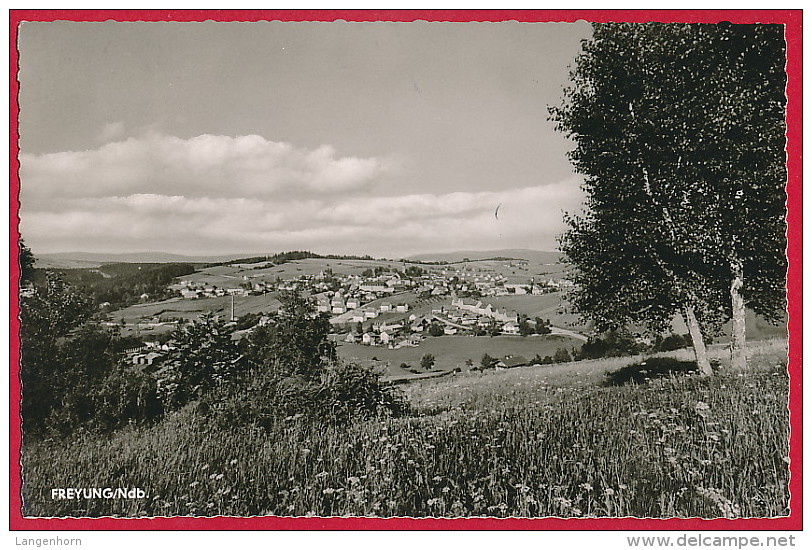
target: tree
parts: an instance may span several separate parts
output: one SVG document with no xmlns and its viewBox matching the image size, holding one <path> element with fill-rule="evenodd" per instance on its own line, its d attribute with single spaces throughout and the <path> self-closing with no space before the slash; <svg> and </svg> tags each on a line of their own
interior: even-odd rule
<svg viewBox="0 0 812 550">
<path fill-rule="evenodd" d="M 434 337 L 438 337 L 444 335 L 444 328 L 438 323 L 432 323 L 428 330 L 430 336 Z"/>
<path fill-rule="evenodd" d="M 525 337 L 536 332 L 531 327 L 526 317 L 522 317 L 519 321 L 519 327 L 520 335 Z"/>
<path fill-rule="evenodd" d="M 572 358 L 569 351 L 565 348 L 558 348 L 555 353 L 553 357 L 554 362 L 558 363 L 571 362 Z"/>
<path fill-rule="evenodd" d="M 296 291 L 287 291 L 280 293 L 279 298 L 282 304 L 279 310 L 266 325 L 257 328 L 249 335 L 245 354 L 252 362 L 273 370 L 280 376 L 300 376 L 307 379 L 317 378 L 325 364 L 336 357 L 335 344 L 326 339 L 331 330 L 328 314 L 317 314 L 313 301 L 304 297 Z"/>
<path fill-rule="evenodd" d="M 421 366 L 424 370 L 429 371 L 434 367 L 435 361 L 435 357 L 431 354 L 424 354 L 421 359 Z"/>
<path fill-rule="evenodd" d="M 19 254 L 20 276 L 20 283 L 24 284 L 32 282 L 33 280 L 35 265 L 35 259 L 31 251 L 24 243 L 22 239 L 19 240 Z"/>
<path fill-rule="evenodd" d="M 236 343 L 230 338 L 234 328 L 227 327 L 223 321 L 209 313 L 191 323 L 175 330 L 170 341 L 170 349 L 161 367 L 155 374 L 158 384 L 158 390 L 165 408 L 175 409 L 190 401 L 201 397 L 211 390 L 232 381 L 238 376 L 240 355 Z"/>
<path fill-rule="evenodd" d="M 494 368 L 498 362 L 498 360 L 490 356 L 489 354 L 485 353 L 482 357 L 480 361 L 480 366 L 481 364 L 482 369 L 487 369 Z"/>
<path fill-rule="evenodd" d="M 703 339 L 729 318 L 733 318 L 732 353 L 734 367 L 743 365 L 745 305 L 773 320 L 783 311 L 785 261 L 784 188 L 784 43 L 779 25 L 633 24 L 595 24 L 592 40 L 586 41 L 571 76 L 574 85 L 564 91 L 564 104 L 549 111 L 559 130 L 572 138 L 576 146 L 569 159 L 583 176 L 587 201 L 584 215 L 566 216 L 569 228 L 561 237 L 560 248 L 576 269 L 572 305 L 595 322 L 598 330 L 615 329 L 630 323 L 645 324 L 660 333 L 675 314 L 682 313 L 689 328 L 699 369 L 705 374 L 711 373 Z"/>
<path fill-rule="evenodd" d="M 550 324 L 549 320 L 544 320 L 539 317 L 535 317 L 535 327 L 536 333 L 541 335 L 550 334 L 551 332 Z"/>
</svg>

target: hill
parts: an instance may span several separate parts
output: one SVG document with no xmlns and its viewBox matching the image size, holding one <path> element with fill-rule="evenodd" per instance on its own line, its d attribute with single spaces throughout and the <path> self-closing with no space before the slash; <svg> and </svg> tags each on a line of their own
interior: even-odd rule
<svg viewBox="0 0 812 550">
<path fill-rule="evenodd" d="M 209 263 L 226 261 L 238 256 L 240 254 L 215 256 L 191 255 L 184 255 L 161 252 L 108 253 L 73 252 L 64 252 L 66 253 L 36 254 L 36 268 L 59 268 L 66 269 L 88 267 L 98 267 L 103 264 L 118 263 Z"/>
<path fill-rule="evenodd" d="M 443 253 L 430 253 L 413 255 L 406 258 L 408 260 L 412 260 L 430 262 L 445 262 L 452 263 L 461 262 L 467 260 L 484 260 L 498 258 L 523 259 L 527 260 L 533 263 L 546 264 L 553 264 L 558 263 L 562 253 L 555 251 L 542 251 L 526 249 L 504 249 L 500 250 L 470 251 L 458 251 Z"/>
</svg>

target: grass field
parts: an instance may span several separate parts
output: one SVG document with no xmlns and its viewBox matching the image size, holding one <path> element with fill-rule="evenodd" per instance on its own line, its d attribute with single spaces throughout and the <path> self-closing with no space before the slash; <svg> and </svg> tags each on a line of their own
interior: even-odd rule
<svg viewBox="0 0 812 550">
<path fill-rule="evenodd" d="M 204 313 L 210 312 L 231 317 L 231 296 L 222 297 L 202 298 L 191 300 L 178 298 L 157 302 L 138 304 L 119 310 L 110 313 L 111 321 L 119 325 L 123 319 L 126 324 L 122 332 L 124 336 L 135 332 L 134 324 L 157 318 L 163 319 L 182 318 L 188 320 L 196 319 Z M 275 311 L 279 308 L 280 304 L 276 293 L 270 293 L 260 296 L 234 296 L 235 315 L 239 317 L 249 313 L 257 314 Z M 169 330 L 173 327 L 162 327 Z"/>
<path fill-rule="evenodd" d="M 338 347 L 339 356 L 349 360 L 359 360 L 362 364 L 377 356 L 378 364 L 390 363 L 389 373 L 393 375 L 404 374 L 399 365 L 404 362 L 414 367 L 419 366 L 421 357 L 425 354 L 433 354 L 436 360 L 435 368 L 439 370 L 449 370 L 459 367 L 464 369 L 466 359 L 470 359 L 478 366 L 482 355 L 487 353 L 493 357 L 503 358 L 507 355 L 519 355 L 531 360 L 536 353 L 542 356 L 553 355 L 558 348 L 563 347 L 568 349 L 581 346 L 582 342 L 566 336 L 548 335 L 527 337 L 511 336 L 484 337 L 456 336 L 427 337 L 418 347 L 406 347 L 393 350 L 383 347 L 374 347 L 358 344 L 340 343 Z"/>
<path fill-rule="evenodd" d="M 290 418 L 267 431 L 251 426 L 219 427 L 189 407 L 148 428 L 129 427 L 109 437 L 80 435 L 65 441 L 27 442 L 23 450 L 24 514 L 28 516 L 125 516 L 228 515 L 337 516 L 652 517 L 773 517 L 788 514 L 786 341 L 763 342 L 751 348 L 748 372 L 731 372 L 724 365 L 714 377 L 677 376 L 635 386 L 605 387 L 600 374 L 635 359 L 521 369 L 416 383 L 407 388 L 413 412 L 407 418 L 360 421 L 345 425 L 312 425 Z M 144 499 L 51 500 L 52 487 L 139 487 L 147 491 Z"/>
</svg>

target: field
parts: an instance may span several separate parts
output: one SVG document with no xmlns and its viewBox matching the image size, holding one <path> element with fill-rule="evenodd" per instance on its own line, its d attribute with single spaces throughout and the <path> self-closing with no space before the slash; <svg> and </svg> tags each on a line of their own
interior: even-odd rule
<svg viewBox="0 0 812 550">
<path fill-rule="evenodd" d="M 398 262 L 371 260 L 344 260 L 312 258 L 314 259 L 293 260 L 276 266 L 268 267 L 268 262 L 259 262 L 255 264 L 232 264 L 201 269 L 196 273 L 182 278 L 198 284 L 212 285 L 224 288 L 237 286 L 244 281 L 243 276 L 254 282 L 272 282 L 279 278 L 286 280 L 297 278 L 304 275 L 314 276 L 323 271 L 332 270 L 337 274 L 348 275 L 360 275 L 365 269 L 373 269 L 379 266 L 402 269 L 404 264 Z"/>
<path fill-rule="evenodd" d="M 433 354 L 436 360 L 435 369 L 442 370 L 450 370 L 458 367 L 464 369 L 466 358 L 478 365 L 483 354 L 487 353 L 493 357 L 503 358 L 507 355 L 519 355 L 531 360 L 537 352 L 540 356 L 553 355 L 558 348 L 563 347 L 568 349 L 581 346 L 582 342 L 566 336 L 546 335 L 525 337 L 515 336 L 480 337 L 464 336 L 427 337 L 418 347 L 405 347 L 393 350 L 383 347 L 372 347 L 359 344 L 339 343 L 338 352 L 340 357 L 350 360 L 358 360 L 362 363 L 368 362 L 389 364 L 388 372 L 392 375 L 408 374 L 399 367 L 403 361 L 413 367 L 419 367 L 421 357 L 425 354 Z M 375 357 L 380 361 L 371 361 Z"/>
<path fill-rule="evenodd" d="M 122 330 L 124 336 L 135 334 L 136 330 L 135 323 L 140 323 L 138 330 L 143 330 L 147 327 L 144 323 L 157 318 L 164 320 L 180 318 L 188 320 L 196 319 L 205 313 L 210 312 L 230 318 L 231 312 L 231 296 L 203 298 L 191 300 L 175 298 L 159 302 L 154 302 L 134 305 L 121 310 L 110 312 L 110 321 L 118 325 L 123 321 L 125 324 Z M 263 313 L 275 311 L 279 308 L 280 303 L 275 292 L 260 296 L 234 296 L 234 310 L 237 317 L 250 313 Z M 172 324 L 150 328 L 157 333 L 171 331 L 176 327 Z"/>
<path fill-rule="evenodd" d="M 513 370 L 414 383 L 407 388 L 413 412 L 406 418 L 359 421 L 346 425 L 312 425 L 291 417 L 266 430 L 251 426 L 220 426 L 190 406 L 149 428 L 128 427 L 109 437 L 80 435 L 65 441 L 28 442 L 23 448 L 24 512 L 26 516 L 116 516 L 237 515 L 327 516 L 662 517 L 774 517 L 788 514 L 788 439 L 786 342 L 777 340 L 750 347 L 748 372 L 732 372 L 723 363 L 717 375 L 709 378 L 679 375 L 632 386 L 604 386 L 602 374 L 639 359 L 629 358 Z M 140 499 L 51 500 L 52 487 L 112 487 L 143 487 L 147 497 Z M 723 356 L 725 351 L 716 345 L 711 355 Z"/>
</svg>

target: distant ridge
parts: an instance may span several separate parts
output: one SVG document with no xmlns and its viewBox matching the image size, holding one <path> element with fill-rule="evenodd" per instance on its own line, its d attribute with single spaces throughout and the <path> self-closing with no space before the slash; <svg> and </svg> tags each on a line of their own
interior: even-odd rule
<svg viewBox="0 0 812 550">
<path fill-rule="evenodd" d="M 220 263 L 253 256 L 265 256 L 271 253 L 258 254 L 238 253 L 226 255 L 186 255 L 161 252 L 103 253 L 83 252 L 79 251 L 47 254 L 34 254 L 37 260 L 37 268 L 92 268 L 108 263 Z M 480 260 L 499 258 L 524 259 L 535 263 L 548 264 L 558 263 L 561 253 L 556 251 L 543 251 L 527 249 L 503 249 L 499 250 L 459 251 L 450 252 L 417 254 L 404 259 L 431 262 L 460 262 L 465 259 Z"/>
<path fill-rule="evenodd" d="M 409 260 L 455 262 L 460 262 L 467 258 L 470 260 L 480 260 L 496 258 L 503 258 L 522 259 L 543 264 L 551 264 L 558 263 L 562 253 L 555 251 L 543 251 L 527 249 L 502 249 L 500 250 L 470 251 L 459 251 L 443 253 L 434 253 L 418 254 L 410 256 L 404 259 Z"/>
<path fill-rule="evenodd" d="M 37 260 L 37 267 L 65 268 L 84 267 L 96 267 L 102 264 L 111 263 L 211 263 L 227 261 L 240 256 L 242 254 L 208 256 L 198 255 L 197 256 L 174 254 L 162 252 L 108 253 L 72 252 L 45 254 L 34 253 Z"/>
</svg>

